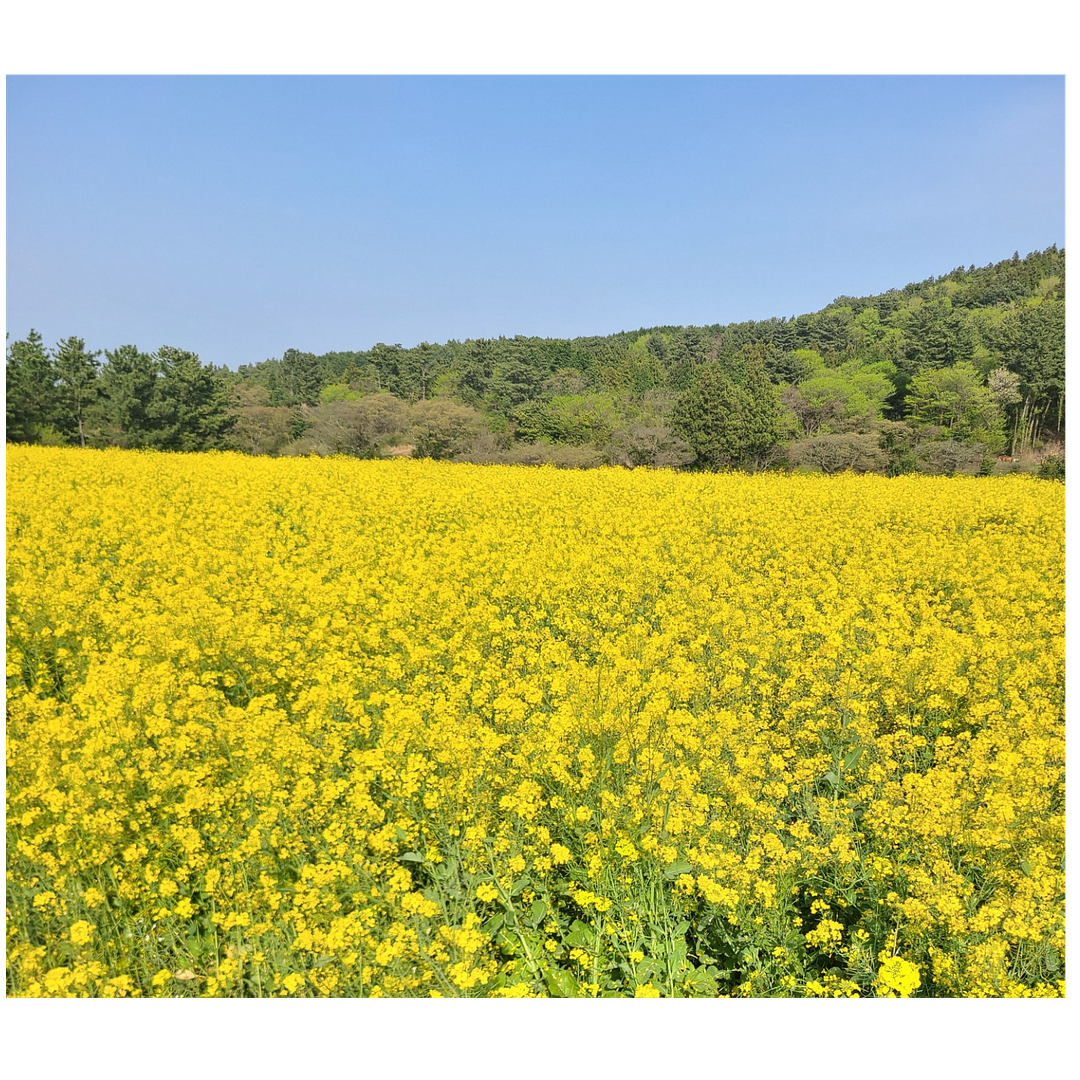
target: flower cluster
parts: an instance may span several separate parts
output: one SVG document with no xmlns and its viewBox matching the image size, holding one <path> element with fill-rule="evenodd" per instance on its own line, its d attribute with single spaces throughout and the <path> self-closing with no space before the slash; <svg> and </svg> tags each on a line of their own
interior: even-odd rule
<svg viewBox="0 0 1080 1080">
<path fill-rule="evenodd" d="M 407 461 L 281 459 L 9 446 L 7 470 L 7 993 L 16 995 L 713 996 L 1059 995 L 1064 993 L 1064 489 L 1029 479 L 681 474 L 638 470 L 565 471 Z"/>
</svg>

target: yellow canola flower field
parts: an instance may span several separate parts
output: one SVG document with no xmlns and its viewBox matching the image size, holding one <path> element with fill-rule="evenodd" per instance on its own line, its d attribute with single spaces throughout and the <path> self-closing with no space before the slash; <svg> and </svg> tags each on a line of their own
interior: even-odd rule
<svg viewBox="0 0 1080 1080">
<path fill-rule="evenodd" d="M 565 471 L 398 460 L 284 459 L 7 447 L 7 994 L 39 996 L 361 995 L 366 996 L 1057 996 L 1064 993 L 1064 486 L 1030 479 L 680 474 L 666 471 Z"/>
</svg>

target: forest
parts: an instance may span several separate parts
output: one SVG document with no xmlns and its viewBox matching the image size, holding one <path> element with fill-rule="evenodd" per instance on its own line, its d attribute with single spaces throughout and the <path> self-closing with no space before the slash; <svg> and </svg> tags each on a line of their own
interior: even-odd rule
<svg viewBox="0 0 1080 1080">
<path fill-rule="evenodd" d="M 316 354 L 289 347 L 281 356 L 229 370 L 172 345 L 147 353 L 132 343 L 94 353 L 75 335 L 48 348 L 35 330 L 6 347 L 7 441 L 20 443 L 190 451 L 232 450 L 254 455 L 408 456 L 473 462 L 729 470 L 798 469 L 830 473 L 937 474 L 1027 471 L 1064 478 L 1065 368 L 1065 251 L 1055 246 L 978 268 L 973 265 L 873 296 L 842 296 L 816 313 L 723 325 L 653 327 L 601 336 L 560 339 L 518 336 L 403 346 L 379 343 L 366 350 Z"/>
</svg>

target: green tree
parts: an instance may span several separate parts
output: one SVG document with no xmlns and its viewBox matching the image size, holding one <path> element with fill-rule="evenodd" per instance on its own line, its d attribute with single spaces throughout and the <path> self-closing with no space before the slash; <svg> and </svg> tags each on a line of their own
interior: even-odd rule
<svg viewBox="0 0 1080 1080">
<path fill-rule="evenodd" d="M 488 391 L 490 381 L 494 373 L 498 357 L 498 343 L 488 339 L 475 339 L 467 342 L 456 359 L 454 366 L 455 381 L 458 393 L 465 403 L 474 406 L 479 405 Z"/>
<path fill-rule="evenodd" d="M 1021 450 L 1032 445 L 1041 435 L 1049 415 L 1054 413 L 1056 429 L 1060 430 L 1064 411 L 1065 389 L 1065 302 L 1056 300 L 1041 303 L 1020 313 L 1015 359 L 1009 366 L 1020 376 L 1023 399 L 1019 429 L 1017 435 Z"/>
<path fill-rule="evenodd" d="M 778 384 L 796 384 L 800 383 L 825 366 L 823 358 L 814 350 L 802 349 L 783 351 L 771 346 L 765 350 L 765 361 L 766 371 L 771 381 Z"/>
<path fill-rule="evenodd" d="M 505 417 L 509 417 L 515 407 L 537 396 L 544 380 L 550 373 L 544 352 L 539 348 L 536 340 L 518 336 L 508 341 L 499 343 L 500 347 L 488 380 L 486 395 L 493 407 Z"/>
<path fill-rule="evenodd" d="M 339 401 L 352 401 L 359 400 L 363 395 L 357 390 L 352 389 L 347 383 L 333 383 L 324 386 L 320 392 L 319 403 L 323 405 Z"/>
<path fill-rule="evenodd" d="M 6 354 L 6 441 L 31 443 L 57 438 L 52 426 L 56 420 L 59 402 L 55 385 L 56 375 L 52 360 L 44 348 L 41 335 L 35 330 L 31 329 L 26 339 L 8 344 Z"/>
<path fill-rule="evenodd" d="M 291 348 L 286 350 L 282 357 L 280 367 L 280 376 L 290 403 L 312 406 L 319 404 L 319 393 L 325 383 L 316 355 Z"/>
<path fill-rule="evenodd" d="M 677 399 L 672 416 L 673 429 L 693 450 L 700 466 L 707 468 L 738 467 L 761 468 L 781 438 L 782 417 L 777 388 L 770 381 L 766 372 L 764 345 L 756 344 L 742 347 L 732 366 L 743 371 L 742 386 L 737 386 L 718 363 L 706 364 L 692 386 Z"/>
<path fill-rule="evenodd" d="M 80 447 L 86 447 L 86 421 L 88 408 L 96 401 L 98 393 L 98 352 L 91 353 L 86 350 L 84 339 L 72 336 L 58 343 L 53 355 L 59 400 L 58 421 L 61 430 L 71 439 L 77 438 Z"/>
<path fill-rule="evenodd" d="M 547 403 L 529 402 L 515 413 L 519 436 L 530 440 L 543 439 L 556 443 L 580 446 L 589 445 L 599 449 L 607 444 L 619 423 L 620 417 L 613 397 L 609 393 L 596 392 L 580 394 L 555 395 Z"/>
<path fill-rule="evenodd" d="M 677 399 L 673 412 L 672 425 L 675 433 L 687 443 L 696 455 L 699 467 L 714 470 L 739 465 L 746 457 L 748 446 L 745 399 L 743 393 L 724 373 L 717 364 L 708 364 L 700 373 L 694 384 Z"/>
<path fill-rule="evenodd" d="M 927 370 L 912 379 L 906 401 L 911 421 L 916 424 L 938 426 L 950 437 L 968 442 L 979 441 L 991 451 L 998 451 L 1005 446 L 1004 415 L 990 389 L 984 385 L 972 363 L 962 362 L 948 368 Z"/>
<path fill-rule="evenodd" d="M 112 445 L 129 448 L 147 445 L 154 427 L 150 414 L 157 377 L 156 364 L 151 356 L 141 352 L 133 345 L 124 345 L 112 351 L 106 350 L 106 362 L 101 369 L 99 380 L 100 395 L 93 411 L 92 424 L 94 431 L 92 441 L 99 445 Z"/>
<path fill-rule="evenodd" d="M 147 444 L 159 449 L 175 451 L 198 451 L 222 447 L 234 421 L 228 410 L 228 392 L 223 375 L 211 367 L 202 365 L 197 355 L 188 351 L 163 345 L 155 356 L 161 374 L 155 384 L 155 392 L 148 411 L 153 425 Z"/>
<path fill-rule="evenodd" d="M 837 427 L 867 427 L 880 417 L 888 400 L 896 388 L 889 375 L 894 369 L 886 362 L 866 365 L 854 358 L 834 368 L 820 368 L 796 387 L 787 387 L 781 394 L 783 403 L 795 415 L 807 437 L 831 431 Z"/>
<path fill-rule="evenodd" d="M 942 368 L 966 361 L 973 361 L 975 356 L 975 336 L 971 320 L 959 312 L 953 312 L 950 302 L 946 299 L 921 304 L 909 310 L 902 326 L 905 342 L 898 364 L 906 374 L 914 375 L 929 368 Z"/>
<path fill-rule="evenodd" d="M 780 439 L 780 405 L 777 388 L 770 382 L 766 373 L 764 361 L 764 349 L 760 346 L 747 346 L 744 350 L 745 377 L 742 388 L 743 450 L 743 462 L 759 468 Z"/>
<path fill-rule="evenodd" d="M 701 370 L 708 362 L 713 344 L 704 328 L 695 327 L 684 327 L 665 335 L 668 345 L 668 350 L 664 363 L 668 370 L 668 383 L 671 388 L 678 391 L 686 391 L 693 386 Z"/>
<path fill-rule="evenodd" d="M 853 327 L 853 313 L 851 307 L 841 306 L 829 308 L 819 313 L 814 321 L 810 337 L 819 352 L 831 354 L 841 354 L 847 350 L 852 339 Z"/>
<path fill-rule="evenodd" d="M 410 401 L 426 400 L 429 395 L 432 384 L 445 367 L 439 348 L 424 341 L 417 347 L 402 351 L 399 361 L 397 393 Z"/>
<path fill-rule="evenodd" d="M 811 437 L 821 432 L 830 433 L 833 424 L 843 416 L 846 409 L 850 389 L 847 383 L 833 373 L 812 377 L 798 386 L 787 387 L 782 393 L 781 400 L 794 416 L 806 437 Z"/>
<path fill-rule="evenodd" d="M 444 400 L 428 400 L 417 403 L 411 410 L 411 428 L 415 457 L 448 460 L 467 452 L 471 444 L 484 429 L 482 416 L 476 409 Z"/>
</svg>

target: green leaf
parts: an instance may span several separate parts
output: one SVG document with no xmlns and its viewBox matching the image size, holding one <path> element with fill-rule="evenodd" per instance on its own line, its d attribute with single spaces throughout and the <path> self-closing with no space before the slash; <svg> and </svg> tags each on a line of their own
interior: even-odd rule
<svg viewBox="0 0 1080 1080">
<path fill-rule="evenodd" d="M 664 873 L 666 878 L 672 881 L 684 874 L 689 873 L 692 868 L 691 864 L 685 860 L 677 860 L 666 867 Z"/>
<path fill-rule="evenodd" d="M 425 861 L 424 857 L 421 853 L 413 851 L 406 852 L 399 856 L 399 860 L 420 863 Z"/>
<path fill-rule="evenodd" d="M 564 939 L 564 943 L 569 947 L 591 949 L 595 941 L 595 935 L 593 929 L 579 920 L 574 920 L 567 935 Z"/>
<path fill-rule="evenodd" d="M 519 931 L 519 935 L 527 949 L 535 956 L 542 951 L 542 940 L 540 935 L 534 930 Z"/>
<path fill-rule="evenodd" d="M 511 887 L 510 895 L 514 896 L 518 894 L 531 884 L 531 877 L 527 874 L 514 881 Z"/>
<path fill-rule="evenodd" d="M 716 977 L 704 968 L 699 967 L 690 974 L 685 981 L 686 988 L 691 991 L 705 995 L 715 996 L 717 989 Z"/>
<path fill-rule="evenodd" d="M 688 921 L 681 921 L 672 932 L 674 938 L 683 938 L 689 928 L 690 924 Z"/>
<path fill-rule="evenodd" d="M 531 906 L 528 917 L 530 922 L 534 927 L 539 925 L 542 921 L 547 913 L 548 908 L 546 902 L 541 899 L 537 899 Z"/>
<path fill-rule="evenodd" d="M 550 994 L 555 997 L 577 998 L 578 994 L 578 984 L 571 974 L 562 968 L 547 966 L 545 970 L 546 980 Z"/>
<path fill-rule="evenodd" d="M 1020 860 L 1020 867 L 1023 872 L 1026 876 L 1031 877 L 1032 873 L 1032 869 L 1029 863 L 1025 860 Z"/>
<path fill-rule="evenodd" d="M 496 944 L 501 951 L 510 956 L 516 956 L 520 950 L 520 942 L 516 935 L 509 933 L 506 929 L 501 929 L 496 933 L 495 940 Z"/>
<path fill-rule="evenodd" d="M 636 979 L 639 984 L 652 981 L 652 979 L 656 978 L 662 973 L 662 966 L 658 961 L 652 958 L 646 958 L 639 962 L 635 972 Z"/>
<path fill-rule="evenodd" d="M 839 786 L 839 779 L 834 771 L 828 771 L 823 778 L 835 791 Z"/>
<path fill-rule="evenodd" d="M 843 762 L 843 766 L 845 770 L 853 768 L 859 760 L 865 748 L 860 745 L 846 755 Z"/>
</svg>

